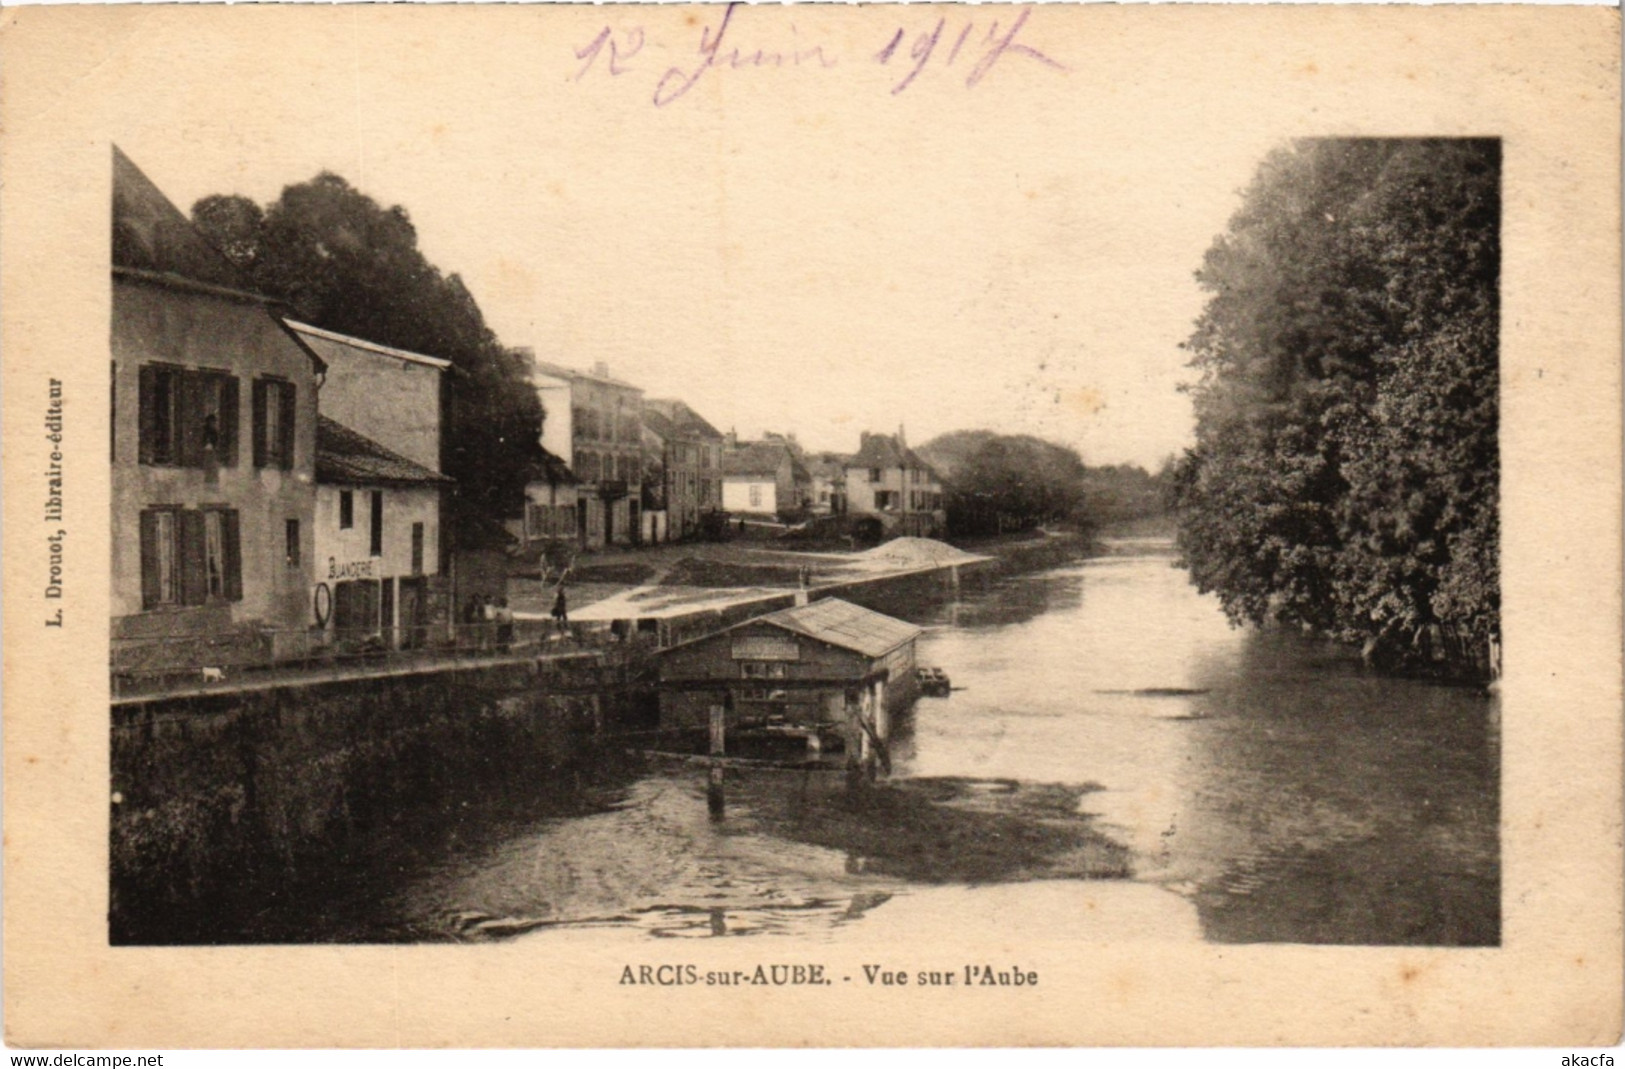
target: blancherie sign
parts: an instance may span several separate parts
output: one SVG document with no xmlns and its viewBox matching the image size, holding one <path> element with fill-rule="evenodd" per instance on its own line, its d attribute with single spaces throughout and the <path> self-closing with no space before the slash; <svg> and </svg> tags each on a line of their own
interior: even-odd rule
<svg viewBox="0 0 1625 1069">
<path fill-rule="evenodd" d="M 368 559 L 346 562 L 340 565 L 335 558 L 329 557 L 327 576 L 328 580 L 370 579 L 375 577 L 374 559 Z"/>
</svg>

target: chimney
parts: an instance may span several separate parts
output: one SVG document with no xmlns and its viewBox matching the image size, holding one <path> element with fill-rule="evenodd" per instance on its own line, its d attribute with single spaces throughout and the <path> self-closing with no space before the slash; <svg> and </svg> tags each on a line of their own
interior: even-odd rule
<svg viewBox="0 0 1625 1069">
<path fill-rule="evenodd" d="M 907 448 L 906 437 L 903 424 L 900 422 L 897 434 L 897 443 L 900 448 Z"/>
<path fill-rule="evenodd" d="M 599 378 L 609 378 L 609 370 L 607 362 L 601 360 L 595 362 L 593 366 L 593 374 Z"/>
</svg>

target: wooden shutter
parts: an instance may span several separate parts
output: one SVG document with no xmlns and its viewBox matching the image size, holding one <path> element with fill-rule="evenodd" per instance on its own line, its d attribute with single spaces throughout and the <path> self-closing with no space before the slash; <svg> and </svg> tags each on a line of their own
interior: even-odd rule
<svg viewBox="0 0 1625 1069">
<path fill-rule="evenodd" d="M 285 470 L 293 469 L 295 436 L 296 392 L 294 385 L 290 383 L 282 383 L 278 391 L 281 417 L 280 425 L 281 439 L 280 448 L 281 468 Z"/>
<path fill-rule="evenodd" d="M 224 580 L 224 595 L 228 600 L 241 601 L 243 595 L 241 566 L 239 512 L 234 509 L 220 511 L 220 519 Z"/>
<path fill-rule="evenodd" d="M 156 384 L 158 369 L 149 365 L 139 367 L 139 401 L 138 405 L 139 425 L 138 459 L 140 464 L 149 465 L 156 463 L 156 416 L 157 394 Z"/>
<path fill-rule="evenodd" d="M 159 572 L 158 531 L 159 518 L 157 512 L 143 509 L 139 518 L 141 585 L 143 610 L 150 610 L 159 603 L 161 582 Z M 147 369 L 143 368 L 143 381 Z"/>
<path fill-rule="evenodd" d="M 175 373 L 178 387 L 175 424 L 176 452 L 175 460 L 181 467 L 201 467 L 203 463 L 203 427 L 204 391 L 211 385 L 206 375 L 190 370 Z"/>
<path fill-rule="evenodd" d="M 252 384 L 252 463 L 257 468 L 263 468 L 267 465 L 266 434 L 266 412 L 268 383 L 263 380 L 255 379 Z"/>
<path fill-rule="evenodd" d="M 184 510 L 178 513 L 180 532 L 180 602 L 185 605 L 201 605 L 207 601 L 206 549 L 205 523 L 203 512 L 196 510 Z"/>
<path fill-rule="evenodd" d="M 391 630 L 395 625 L 395 580 L 393 576 L 381 580 L 380 587 L 381 595 L 379 613 L 379 626 L 384 633 L 387 639 L 391 639 Z"/>
<path fill-rule="evenodd" d="M 220 396 L 219 405 L 219 440 L 218 455 L 222 466 L 235 467 L 238 462 L 239 418 L 239 385 L 236 376 L 227 376 L 219 381 Z"/>
</svg>

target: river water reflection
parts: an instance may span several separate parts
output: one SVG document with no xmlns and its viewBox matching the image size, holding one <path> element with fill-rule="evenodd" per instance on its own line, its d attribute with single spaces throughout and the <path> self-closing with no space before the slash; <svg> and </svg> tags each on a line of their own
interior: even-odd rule
<svg viewBox="0 0 1625 1069">
<path fill-rule="evenodd" d="M 922 699 L 895 741 L 894 774 L 874 800 L 856 807 L 828 773 L 752 772 L 730 780 L 727 819 L 708 819 L 702 772 L 687 764 L 635 764 L 603 778 L 561 815 L 516 819 L 430 850 L 329 907 L 328 938 L 649 938 L 785 932 L 812 939 L 886 938 L 939 930 L 944 921 L 1016 937 L 1466 945 L 1498 942 L 1498 707 L 1476 691 L 1373 676 L 1338 650 L 1296 636 L 1231 630 L 1213 600 L 1195 593 L 1165 545 L 1118 543 L 1112 556 L 1011 579 L 911 615 L 929 628 L 919 658 L 947 669 L 956 687 L 948 698 Z"/>
</svg>

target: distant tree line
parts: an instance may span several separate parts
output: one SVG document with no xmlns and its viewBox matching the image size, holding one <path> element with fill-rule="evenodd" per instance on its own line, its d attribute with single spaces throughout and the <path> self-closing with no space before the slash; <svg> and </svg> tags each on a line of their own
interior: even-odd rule
<svg viewBox="0 0 1625 1069">
<path fill-rule="evenodd" d="M 212 195 L 198 201 L 192 211 L 193 222 L 236 265 L 254 290 L 283 300 L 310 324 L 383 344 L 450 360 L 443 428 L 443 468 L 456 482 L 452 532 L 460 545 L 494 538 L 500 519 L 521 513 L 524 486 L 538 457 L 543 412 L 523 359 L 500 344 L 459 275 L 444 275 L 420 252 L 411 220 L 402 206 L 385 208 L 335 174 L 325 172 L 309 181 L 286 187 L 278 199 L 263 208 L 244 196 Z"/>
<path fill-rule="evenodd" d="M 1498 416 L 1499 142 L 1491 140 L 1304 140 L 1269 155 L 1226 231 L 1209 250 L 1196 278 L 1211 295 L 1187 345 L 1200 378 L 1193 386 L 1197 443 L 1176 464 L 1172 489 L 1183 559 L 1200 589 L 1215 592 L 1234 621 L 1286 620 L 1358 644 L 1381 666 L 1489 670 L 1499 642 Z"/>
<path fill-rule="evenodd" d="M 1164 513 L 1166 495 L 1159 478 L 1132 464 L 1089 468 L 1074 449 L 1027 435 L 1002 435 L 984 429 L 946 433 L 916 450 L 942 477 L 949 532 L 959 536 L 978 536 L 1031 530 L 1043 524 L 1085 528 Z"/>
</svg>

